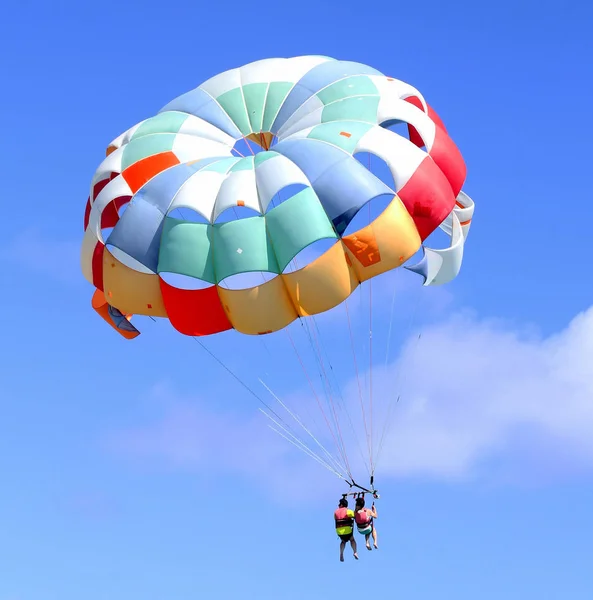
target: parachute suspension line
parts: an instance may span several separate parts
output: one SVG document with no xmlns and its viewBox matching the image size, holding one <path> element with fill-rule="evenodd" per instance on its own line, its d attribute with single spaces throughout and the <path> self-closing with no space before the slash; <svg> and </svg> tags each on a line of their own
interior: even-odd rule
<svg viewBox="0 0 593 600">
<path fill-rule="evenodd" d="M 271 359 L 273 357 L 272 356 L 266 343 L 264 337 L 266 336 L 257 336 L 261 339 L 265 349 L 268 354 Z M 316 425 L 315 420 L 310 417 L 309 411 L 307 411 L 308 415 L 312 422 Z M 261 275 L 263 283 L 265 283 L 266 282 L 263 273 L 261 273 Z M 266 387 L 267 387 L 262 381 L 260 378 L 260 382 Z M 278 196 L 279 198 L 279 194 L 277 194 Z M 268 375 L 267 372 L 266 375 Z M 273 199 L 272 202 L 273 204 Z"/>
<path fill-rule="evenodd" d="M 339 417 L 336 413 L 332 396 L 339 397 L 341 401 L 341 406 L 347 417 L 348 421 L 356 442 L 357 447 L 368 474 L 370 475 L 370 471 L 361 448 L 360 441 L 349 411 L 344 400 L 340 384 L 333 368 L 329 354 L 323 341 L 323 338 L 315 315 L 311 315 L 308 319 L 299 318 L 300 322 L 303 329 L 306 333 L 311 347 L 318 363 L 320 373 L 320 377 L 324 385 L 324 389 L 326 397 L 334 415 L 334 419 L 337 430 L 340 430 Z M 328 367 L 333 377 L 335 385 L 332 385 L 332 380 L 328 375 L 324 365 L 323 355 L 327 361 Z M 298 271 L 299 265 L 295 256 L 291 262 L 294 269 Z M 340 431 L 340 438 L 343 439 Z M 311 326 L 309 321 L 313 321 Z M 343 451 L 346 453 L 345 446 Z"/>
<path fill-rule="evenodd" d="M 319 458 L 315 453 L 311 450 L 293 433 L 289 431 L 290 427 L 262 398 L 236 374 L 202 342 L 199 338 L 192 336 L 195 341 L 221 366 L 239 383 L 253 396 L 273 415 L 275 416 L 282 425 L 274 421 L 293 437 L 302 445 L 306 447 L 309 452 Z M 267 413 L 263 413 L 270 418 L 272 418 Z"/>
<path fill-rule="evenodd" d="M 355 347 L 350 316 L 348 305 L 348 300 L 345 300 L 344 303 L 346 311 L 349 331 L 353 360 L 357 382 L 360 405 L 367 443 L 367 447 L 369 454 L 369 464 L 371 460 L 371 452 L 370 441 L 364 407 L 364 403 L 358 367 L 357 363 Z"/>
<path fill-rule="evenodd" d="M 336 411 L 332 393 L 331 383 L 327 375 L 324 364 L 318 339 L 315 333 L 313 329 L 313 336 L 317 348 L 313 347 L 314 353 L 319 356 L 319 361 L 324 380 L 328 387 L 329 402 L 333 414 L 337 432 L 338 432 L 339 438 L 344 449 L 344 453 L 347 458 L 346 450 L 340 425 L 339 418 Z M 313 346 L 313 341 L 309 330 L 309 339 L 312 346 Z"/>
<path fill-rule="evenodd" d="M 258 336 L 262 343 L 265 351 L 270 360 L 274 359 L 273 358 L 273 357 L 268 346 L 268 345 L 265 340 L 265 336 Z M 267 371 L 266 374 L 267 375 L 268 375 Z"/>
<path fill-rule="evenodd" d="M 389 403 L 387 413 L 379 442 L 379 447 L 376 458 L 375 463 L 375 469 L 381 455 L 387 430 L 387 424 L 391 417 L 392 410 L 394 405 L 392 399 Z M 397 395 L 396 405 L 400 401 L 401 395 Z M 373 478 L 374 476 L 374 470 L 373 472 Z"/>
<path fill-rule="evenodd" d="M 320 378 L 322 382 L 322 386 L 329 406 L 331 402 L 332 387 L 331 382 L 325 373 L 322 356 L 320 351 L 316 352 L 312 339 L 310 323 L 308 319 L 299 318 L 301 326 L 306 333 L 318 366 Z M 292 266 L 295 271 L 299 269 L 297 258 L 295 256 L 291 261 Z M 310 317 L 316 327 L 316 322 L 315 315 L 311 315 Z M 280 194 L 277 195 L 281 200 Z"/>
<path fill-rule="evenodd" d="M 379 442 L 379 446 L 375 460 L 375 466 L 372 471 L 371 476 L 373 477 L 379 457 L 382 451 L 387 428 L 387 423 L 389 422 L 393 406 L 393 397 L 390 397 L 387 413 L 385 416 Z M 395 302 L 397 293 L 397 287 L 394 283 L 390 314 L 390 318 L 387 339 L 385 358 L 385 368 L 387 368 L 389 356 L 392 332 Z M 414 309 L 410 315 L 406 332 L 406 339 L 410 335 L 412 327 L 418 308 L 418 301 L 414 305 Z M 394 382 L 394 389 L 397 391 L 402 368 L 401 364 L 399 364 Z M 398 394 L 396 402 L 397 404 L 401 397 Z"/>
<path fill-rule="evenodd" d="M 287 327 L 286 331 L 294 351 L 301 366 L 307 380 L 310 388 L 314 396 L 321 411 L 327 426 L 346 467 L 346 471 L 350 477 L 350 469 L 347 458 L 345 455 L 344 448 L 339 443 L 322 406 L 317 393 L 301 357 L 288 328 Z"/>
<path fill-rule="evenodd" d="M 301 326 L 306 333 L 318 366 L 320 378 L 322 382 L 322 386 L 330 409 L 341 446 L 343 459 L 347 467 L 348 474 L 351 478 L 350 467 L 338 416 L 333 399 L 334 391 L 331 381 L 327 374 L 324 363 L 323 357 L 321 336 L 315 315 L 310 315 L 314 326 L 310 326 L 308 319 L 299 318 Z M 299 269 L 297 258 L 294 256 L 291 262 L 295 271 Z M 329 355 L 325 352 L 329 367 L 333 373 Z M 303 362 L 301 361 L 292 338 L 291 342 L 303 367 Z M 336 379 L 338 393 L 342 396 L 340 386 Z M 322 413 L 331 432 L 327 418 L 322 409 Z M 352 429 L 354 429 L 350 416 L 346 410 Z M 345 409 L 345 403 L 342 398 L 342 404 Z M 278 197 L 281 202 L 280 193 Z M 310 333 L 313 329 L 313 335 Z M 315 338 L 315 344 L 312 342 Z"/>
<path fill-rule="evenodd" d="M 340 427 L 339 420 L 334 404 L 333 395 L 334 397 L 334 390 L 330 380 L 327 375 L 321 352 L 319 348 L 319 344 L 313 342 L 313 337 L 308 319 L 304 319 L 300 318 L 299 321 L 302 328 L 306 335 L 308 341 L 313 353 L 316 362 L 321 384 L 329 413 L 334 430 L 337 434 L 343 453 L 344 458 L 347 459 L 346 449 Z"/>
<path fill-rule="evenodd" d="M 308 340 L 316 360 L 319 370 L 320 377 L 328 404 L 329 409 L 333 417 L 333 421 L 342 444 L 344 446 L 339 423 L 333 402 L 332 387 L 328 377 L 327 376 L 323 360 L 317 339 L 313 342 L 314 337 L 311 333 L 311 329 L 308 322 L 299 319 L 302 328 L 306 331 Z"/>
<path fill-rule="evenodd" d="M 345 477 L 335 470 L 329 465 L 323 461 L 319 459 L 316 455 L 309 453 L 305 447 L 298 443 L 299 439 L 295 441 L 277 429 L 269 425 L 270 429 L 279 435 L 299 449 L 309 456 L 310 456 L 320 464 L 333 473 L 341 479 L 348 482 L 348 481 Z M 270 419 L 275 423 L 275 421 L 269 417 L 266 412 L 260 409 L 263 414 Z"/>
<path fill-rule="evenodd" d="M 274 427 L 270 425 L 267 426 L 276 433 L 293 445 L 315 460 L 324 467 L 344 481 L 348 481 L 345 477 L 333 469 L 326 463 L 321 460 L 315 455 L 309 453 L 306 448 L 302 446 L 296 441 L 292 439 Z M 261 412 L 265 415 L 268 416 L 263 409 Z"/>
<path fill-rule="evenodd" d="M 387 437 L 387 433 L 392 423 L 391 415 L 394 404 L 392 396 L 389 404 L 387 416 L 384 423 L 383 430 L 375 464 L 375 468 L 383 448 L 384 439 Z M 403 371 L 403 376 L 400 387 L 401 393 L 397 396 L 396 405 L 399 401 L 404 392 L 405 385 L 407 378 L 408 370 L 403 370 L 403 362 L 399 366 L 396 376 L 396 381 L 401 372 Z M 422 334 L 418 334 L 415 344 L 410 354 L 410 358 L 408 362 L 413 364 L 417 352 L 421 341 Z"/>
<path fill-rule="evenodd" d="M 252 155 L 255 156 L 255 153 L 250 144 L 248 139 L 244 136 L 243 135 L 243 140 L 244 140 Z"/>
<path fill-rule="evenodd" d="M 338 464 L 336 468 L 322 458 L 312 450 L 299 438 L 265 411 L 260 408 L 259 410 L 278 427 L 284 431 L 291 439 L 290 439 L 272 427 L 272 430 L 275 431 L 290 441 L 318 462 L 343 479 L 346 480 L 346 478 L 342 471 L 342 467 Z M 329 455 L 332 460 L 334 459 Z"/>
<path fill-rule="evenodd" d="M 392 331 L 394 311 L 396 297 L 397 291 L 397 287 L 394 283 L 394 287 L 391 305 L 389 326 L 388 331 L 386 351 L 385 360 L 385 368 L 388 364 Z M 416 305 L 412 314 L 414 314 L 418 306 Z M 412 316 L 410 318 L 409 326 L 411 326 Z"/>
<path fill-rule="evenodd" d="M 306 367 L 300 357 L 295 344 L 291 337 L 288 329 L 285 330 L 301 365 L 301 367 L 314 394 L 329 431 L 333 438 L 341 457 L 344 457 L 345 452 L 338 443 L 319 400 L 311 381 Z M 335 457 L 324 448 L 324 451 L 333 462 L 338 466 L 340 470 L 346 470 L 345 466 L 337 461 Z M 272 207 L 276 207 L 282 200 L 281 194 L 278 191 L 271 200 Z M 319 374 L 322 381 L 324 394 L 328 399 L 328 394 L 327 389 L 324 384 L 323 375 L 321 368 L 319 368 Z M 298 263 L 295 256 L 290 262 L 295 272 L 298 268 Z M 308 417 L 315 426 L 317 426 L 316 419 L 312 417 L 307 409 Z M 311 335 L 307 324 L 305 321 L 306 329 L 310 339 Z M 319 367 L 319 361 L 316 354 L 316 359 Z M 304 320 L 300 320 L 302 326 Z M 289 409 L 285 407 L 287 411 Z"/>
<path fill-rule="evenodd" d="M 300 421 L 260 379 L 260 381 L 266 388 L 309 434 L 318 444 L 335 464 L 337 469 L 327 463 L 295 435 L 290 430 L 288 425 L 264 400 L 237 375 L 219 358 L 196 336 L 191 337 L 196 342 L 243 387 L 253 396 L 273 415 L 279 420 L 277 421 L 260 408 L 259 410 L 264 414 L 296 441 L 291 443 L 296 445 L 323 465 L 340 478 L 349 483 L 348 479 L 342 473 L 343 468 L 338 462 L 303 425 Z M 273 428 L 272 429 L 287 439 L 289 439 Z"/>
<path fill-rule="evenodd" d="M 372 277 L 369 280 L 369 409 L 370 431 L 370 467 L 372 476 L 374 475 L 373 458 L 373 375 L 373 354 L 372 350 L 373 346 L 372 333 L 373 328 L 372 313 Z M 369 200 L 368 207 L 369 227 L 371 224 L 371 203 Z M 372 173 L 371 164 L 371 153 L 368 154 L 369 172 Z"/>
<path fill-rule="evenodd" d="M 373 343 L 372 334 L 373 330 L 372 311 L 372 278 L 369 281 L 369 409 L 370 431 L 370 464 L 371 474 L 373 475 L 375 470 L 373 464 Z"/>
<path fill-rule="evenodd" d="M 299 319 L 301 327 L 306 333 L 307 337 L 315 358 L 324 394 L 326 398 L 328 407 L 331 411 L 332 397 L 331 399 L 332 390 L 331 385 L 325 373 L 323 363 L 314 345 L 311 333 L 311 329 L 307 320 Z M 334 419 L 334 425 L 336 426 L 336 430 L 338 429 L 335 417 Z"/>
<path fill-rule="evenodd" d="M 202 348 L 205 351 L 221 366 L 245 389 L 273 414 L 277 418 L 281 421 L 284 422 L 282 418 L 247 384 L 216 355 L 198 338 L 195 336 L 191 336 Z"/>
<path fill-rule="evenodd" d="M 282 421 L 281 417 L 248 385 L 237 375 L 196 336 L 191 336 L 202 348 L 205 351 L 221 366 L 244 388 L 273 414 L 280 420 Z"/>
<path fill-rule="evenodd" d="M 347 417 L 350 427 L 355 439 L 358 451 L 369 476 L 370 476 L 370 471 L 361 446 L 358 434 L 354 425 L 349 411 L 345 401 L 343 395 L 340 385 L 332 365 L 331 360 L 323 342 L 320 329 L 319 328 L 316 320 L 313 316 L 313 327 L 317 332 L 317 334 L 322 350 L 326 357 L 330 371 L 333 376 L 341 403 L 341 406 Z M 331 386 L 331 381 L 328 376 L 328 380 Z"/>
<path fill-rule="evenodd" d="M 307 338 L 314 355 L 320 379 L 322 388 L 326 401 L 328 410 L 331 411 L 331 385 L 328 384 L 327 378 L 324 378 L 324 374 L 321 363 L 312 339 L 309 323 L 305 320 L 299 319 L 302 328 L 306 333 Z M 335 416 L 330 412 L 333 417 L 333 424 L 337 432 L 337 426 Z"/>
<path fill-rule="evenodd" d="M 390 422 L 392 409 L 394 404 L 394 398 L 392 395 L 389 401 L 387 414 L 383 424 L 382 432 L 380 438 L 380 444 L 375 463 L 378 459 L 383 447 L 383 445 Z M 414 307 L 410 315 L 406 329 L 406 333 L 405 337 L 407 340 L 410 336 L 418 314 L 420 305 L 422 304 L 422 295 L 414 303 Z M 402 376 L 404 364 L 401 360 L 398 365 L 394 381 L 394 390 L 399 390 L 400 392 L 397 397 L 396 403 L 398 403 L 401 396 L 402 389 L 400 386 L 400 381 Z M 387 347 L 385 361 L 385 367 L 388 363 L 390 342 L 396 293 L 398 288 L 394 285 L 394 293 L 392 301 L 392 310 L 390 320 L 389 336 L 387 342 Z M 412 352 L 414 354 L 419 343 L 420 335 Z"/>
<path fill-rule="evenodd" d="M 335 469 L 342 471 L 343 467 L 334 457 L 313 434 L 303 423 L 297 415 L 293 413 L 283 401 L 260 379 L 259 381 L 274 398 L 303 429 L 315 442 L 333 464 Z M 314 454 L 314 453 L 310 450 Z"/>
</svg>

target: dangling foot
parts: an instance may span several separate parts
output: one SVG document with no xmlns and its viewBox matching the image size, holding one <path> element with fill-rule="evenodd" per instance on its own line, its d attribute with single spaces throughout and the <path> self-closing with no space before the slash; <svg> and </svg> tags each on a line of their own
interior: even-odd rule
<svg viewBox="0 0 593 600">
<path fill-rule="evenodd" d="M 359 558 L 357 553 L 355 552 L 353 555 L 356 560 L 360 559 Z"/>
<path fill-rule="evenodd" d="M 366 546 L 367 550 L 372 551 L 372 547 L 371 547 L 370 543 L 367 543 Z"/>
<path fill-rule="evenodd" d="M 340 562 L 344 562 L 344 558 L 343 555 L 340 555 Z"/>
<path fill-rule="evenodd" d="M 377 549 L 378 549 L 378 547 L 377 543 L 374 543 L 374 548 Z"/>
</svg>

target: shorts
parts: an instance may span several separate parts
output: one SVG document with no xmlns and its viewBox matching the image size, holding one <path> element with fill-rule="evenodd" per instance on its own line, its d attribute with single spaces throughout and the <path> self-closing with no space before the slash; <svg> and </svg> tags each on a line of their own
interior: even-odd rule
<svg viewBox="0 0 593 600">
<path fill-rule="evenodd" d="M 372 532 L 374 527 L 373 523 L 373 519 L 371 518 L 369 522 L 361 527 L 357 525 L 357 529 L 360 534 L 365 535 L 370 535 Z"/>
<path fill-rule="evenodd" d="M 353 537 L 353 532 L 351 532 L 351 533 L 339 535 L 339 539 L 340 538 L 342 542 L 349 542 Z"/>
</svg>

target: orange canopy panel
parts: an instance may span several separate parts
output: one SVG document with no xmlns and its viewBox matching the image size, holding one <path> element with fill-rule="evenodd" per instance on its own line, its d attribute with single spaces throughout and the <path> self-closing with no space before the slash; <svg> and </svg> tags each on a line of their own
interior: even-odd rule
<svg viewBox="0 0 593 600">
<path fill-rule="evenodd" d="M 116 308 L 108 304 L 102 291 L 96 290 L 92 299 L 92 306 L 95 311 L 112 327 L 121 335 L 128 340 L 136 338 L 140 335 L 140 331 L 133 326 L 130 322 L 132 315 L 125 315 Z"/>
</svg>

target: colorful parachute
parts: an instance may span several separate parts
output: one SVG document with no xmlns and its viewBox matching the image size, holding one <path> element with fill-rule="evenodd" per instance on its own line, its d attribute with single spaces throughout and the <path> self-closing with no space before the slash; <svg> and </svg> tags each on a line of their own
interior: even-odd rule
<svg viewBox="0 0 593 600">
<path fill-rule="evenodd" d="M 84 276 L 96 287 L 92 307 L 127 340 L 140 335 L 130 318 L 135 314 L 167 318 L 176 330 L 188 336 L 205 336 L 233 329 L 244 334 L 266 334 L 285 329 L 340 456 L 333 455 L 295 413 L 260 380 L 294 422 L 290 426 L 197 338 L 203 347 L 266 406 L 275 431 L 354 487 L 369 491 L 355 483 L 339 421 L 348 410 L 338 385 L 338 394 L 328 374 L 318 336 L 315 315 L 345 304 L 369 461 L 370 489 L 396 394 L 391 394 L 377 449 L 373 427 L 372 343 L 372 279 L 405 264 L 422 247 L 425 256 L 416 264 L 405 267 L 423 276 L 425 286 L 447 283 L 458 274 L 474 208 L 472 200 L 461 190 L 466 174 L 464 160 L 439 118 L 417 90 L 366 65 L 318 56 L 262 60 L 216 76 L 165 106 L 156 116 L 139 123 L 114 140 L 94 176 L 86 209 L 81 261 Z M 347 299 L 363 281 L 369 290 L 369 337 L 368 408 L 365 408 Z M 287 326 L 300 317 L 317 361 L 329 409 L 326 413 Z M 450 246 L 437 251 L 422 244 L 438 227 L 450 237 Z M 299 268 L 304 253 L 323 241 L 325 252 Z M 251 286 L 234 286 L 231 282 L 250 272 L 260 278 Z M 295 423 L 321 449 L 321 454 L 308 446 L 293 427 Z M 378 198 L 387 201 L 384 210 L 371 219 L 371 206 Z M 356 223 L 363 207 L 369 206 L 369 222 L 359 227 Z M 389 176 L 381 177 L 371 167 L 371 158 L 382 165 Z M 340 395 L 344 411 L 335 411 L 334 400 Z M 358 159 L 368 154 L 368 166 Z M 393 131 L 403 125 L 407 133 Z"/>
<path fill-rule="evenodd" d="M 424 259 L 409 268 L 423 275 L 425 285 L 446 283 L 458 275 L 474 204 L 461 190 L 466 174 L 465 163 L 438 116 L 414 88 L 365 65 L 318 56 L 262 60 L 218 75 L 166 105 L 157 115 L 139 123 L 114 140 L 94 176 L 85 214 L 81 263 L 85 278 L 97 288 L 92 307 L 127 339 L 139 335 L 130 320 L 133 314 L 167 318 L 183 335 L 204 336 L 233 328 L 245 334 L 264 334 L 280 330 L 299 317 L 325 312 L 343 302 L 360 283 L 404 264 L 438 226 L 451 237 L 451 247 L 442 250 L 424 249 Z M 346 236 L 346 228 L 363 206 L 379 196 L 389 196 L 390 204 L 371 224 Z M 304 248 L 321 239 L 336 240 L 329 250 L 311 263 L 289 273 L 288 265 Z M 385 162 L 394 178 L 393 190 L 353 156 L 368 152 Z M 248 289 L 228 289 L 223 283 L 231 277 L 248 272 L 263 272 L 276 276 Z M 221 215 L 233 207 L 248 207 L 254 216 L 221 221 Z M 237 141 L 262 150 L 249 156 L 238 156 Z M 193 286 L 174 286 L 170 274 L 182 275 L 197 283 Z M 408 124 L 409 139 L 388 128 L 397 123 Z M 202 221 L 174 217 L 183 209 L 202 217 Z M 289 196 L 276 206 L 272 200 L 285 190 Z"/>
</svg>

